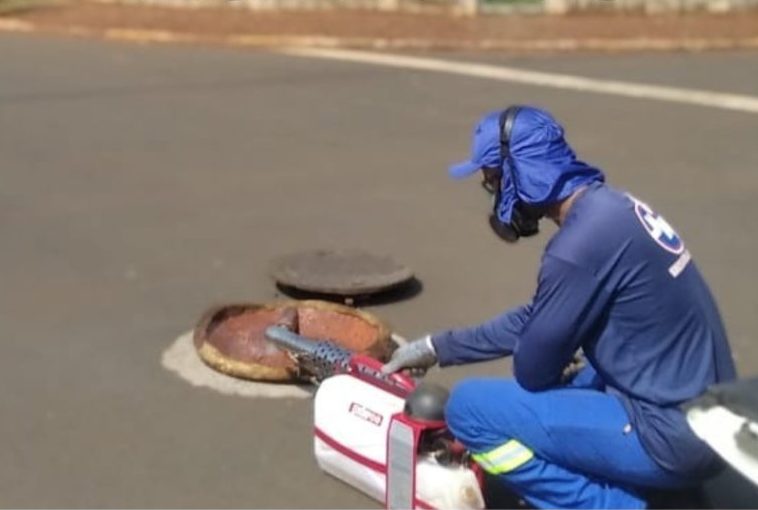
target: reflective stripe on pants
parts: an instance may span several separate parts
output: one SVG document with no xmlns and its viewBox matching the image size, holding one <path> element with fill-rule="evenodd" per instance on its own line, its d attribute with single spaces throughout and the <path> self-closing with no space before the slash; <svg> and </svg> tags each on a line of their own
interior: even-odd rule
<svg viewBox="0 0 758 510">
<path fill-rule="evenodd" d="M 534 457 L 534 452 L 516 440 L 509 440 L 508 442 L 492 450 L 472 455 L 472 458 L 488 473 L 494 475 L 507 473 L 523 465 Z"/>
</svg>

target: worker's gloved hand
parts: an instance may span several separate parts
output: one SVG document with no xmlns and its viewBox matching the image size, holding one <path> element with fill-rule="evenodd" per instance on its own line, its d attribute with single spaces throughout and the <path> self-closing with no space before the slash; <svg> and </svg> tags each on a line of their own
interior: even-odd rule
<svg viewBox="0 0 758 510">
<path fill-rule="evenodd" d="M 437 358 L 435 350 L 431 340 L 431 336 L 428 335 L 402 346 L 395 350 L 389 362 L 382 367 L 382 373 L 387 374 L 395 372 L 402 369 L 425 369 L 429 368 L 437 363 Z"/>
</svg>

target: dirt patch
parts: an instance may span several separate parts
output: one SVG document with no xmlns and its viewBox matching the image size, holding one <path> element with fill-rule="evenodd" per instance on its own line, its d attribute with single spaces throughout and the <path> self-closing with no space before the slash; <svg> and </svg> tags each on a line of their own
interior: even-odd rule
<svg viewBox="0 0 758 510">
<path fill-rule="evenodd" d="M 157 31 L 179 35 L 192 34 L 194 41 L 227 41 L 231 37 L 246 37 L 275 45 L 285 37 L 302 37 L 340 39 L 348 40 L 346 46 L 365 46 L 367 40 L 400 41 L 427 41 L 427 45 L 441 48 L 472 47 L 503 49 L 511 42 L 516 46 L 529 41 L 556 42 L 572 40 L 576 41 L 667 40 L 699 41 L 714 40 L 716 47 L 740 47 L 740 41 L 758 40 L 758 11 L 713 15 L 702 13 L 650 16 L 639 14 L 600 13 L 563 16 L 528 15 L 464 17 L 443 13 L 396 13 L 350 10 L 259 12 L 230 8 L 196 8 L 190 9 L 77 2 L 53 7 L 39 8 L 14 14 L 14 18 L 29 22 L 39 29 L 55 32 L 71 31 L 71 26 L 86 34 L 99 34 L 118 29 L 128 31 Z M 560 45 L 548 44 L 544 48 L 560 50 Z M 694 49 L 703 49 L 707 45 L 691 44 Z M 566 49 L 576 49 L 577 45 L 567 44 Z M 602 50 L 602 44 L 587 45 Z"/>
</svg>

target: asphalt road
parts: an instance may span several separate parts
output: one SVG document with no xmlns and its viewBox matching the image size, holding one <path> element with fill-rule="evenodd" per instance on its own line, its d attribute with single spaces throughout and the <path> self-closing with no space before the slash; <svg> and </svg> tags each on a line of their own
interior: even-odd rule
<svg viewBox="0 0 758 510">
<path fill-rule="evenodd" d="M 161 367 L 160 354 L 213 303 L 268 300 L 276 295 L 264 269 L 277 254 L 314 247 L 362 248 L 392 254 L 415 269 L 425 288 L 414 299 L 370 308 L 406 336 L 478 321 L 528 299 L 534 286 L 539 256 L 551 232 L 513 247 L 504 246 L 489 233 L 485 222 L 487 202 L 476 182 L 454 183 L 446 179 L 445 166 L 467 155 L 470 127 L 481 113 L 516 101 L 544 105 L 567 124 L 569 138 L 583 157 L 605 169 L 611 182 L 652 203 L 679 230 L 718 298 L 742 376 L 758 374 L 755 201 L 758 194 L 758 115 L 692 106 L 554 90 L 467 78 L 217 48 L 146 46 L 0 34 L 0 335 L 4 352 L 0 362 L 0 507 L 308 507 L 313 508 L 376 507 L 370 500 L 319 472 L 311 455 L 309 400 L 249 400 L 193 387 Z M 512 58 L 458 54 L 446 58 L 493 61 L 514 66 L 756 95 L 758 68 L 754 52 L 702 55 L 585 56 Z M 430 377 L 447 384 L 470 373 L 508 373 L 508 361 L 433 372 Z"/>
</svg>

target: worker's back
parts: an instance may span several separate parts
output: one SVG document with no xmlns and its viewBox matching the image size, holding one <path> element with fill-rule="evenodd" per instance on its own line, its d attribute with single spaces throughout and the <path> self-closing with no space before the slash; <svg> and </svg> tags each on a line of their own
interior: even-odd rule
<svg viewBox="0 0 758 510">
<path fill-rule="evenodd" d="M 678 405 L 700 394 L 711 384 L 735 379 L 735 370 L 724 328 L 717 308 L 708 287 L 681 239 L 667 222 L 642 202 L 631 196 L 600 183 L 594 183 L 576 200 L 560 230 L 550 242 L 546 254 L 582 267 L 591 273 L 608 301 L 603 318 L 583 346 L 588 358 L 608 386 L 608 391 L 619 394 L 646 449 L 659 464 L 676 472 L 696 474 L 712 466 L 713 454 L 688 428 Z"/>
</svg>

